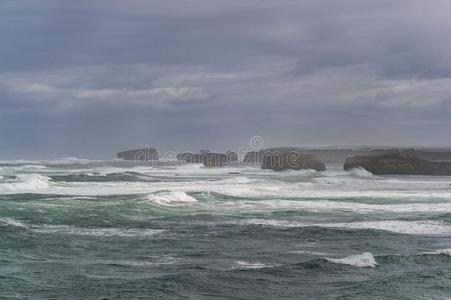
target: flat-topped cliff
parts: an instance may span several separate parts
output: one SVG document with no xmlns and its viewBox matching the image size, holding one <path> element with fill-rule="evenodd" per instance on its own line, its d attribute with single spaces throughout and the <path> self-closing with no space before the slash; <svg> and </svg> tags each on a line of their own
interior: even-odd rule
<svg viewBox="0 0 451 300">
<path fill-rule="evenodd" d="M 353 168 L 360 167 L 376 175 L 426 175 L 451 176 L 451 162 L 439 162 L 426 160 L 414 155 L 409 151 L 401 153 L 393 153 L 378 155 L 357 156 L 348 158 L 344 165 L 344 170 L 349 170 Z"/>
<path fill-rule="evenodd" d="M 262 169 L 270 169 L 275 171 L 292 170 L 312 169 L 318 171 L 323 171 L 326 169 L 325 165 L 316 155 L 303 153 L 302 149 L 294 147 L 281 147 L 279 148 L 272 148 L 264 150 L 260 153 L 262 162 L 261 165 Z"/>
<path fill-rule="evenodd" d="M 117 158 L 127 160 L 143 161 L 158 160 L 159 158 L 159 153 L 156 149 L 152 148 L 144 148 L 142 149 L 137 149 L 124 151 L 120 152 L 117 154 Z"/>
</svg>

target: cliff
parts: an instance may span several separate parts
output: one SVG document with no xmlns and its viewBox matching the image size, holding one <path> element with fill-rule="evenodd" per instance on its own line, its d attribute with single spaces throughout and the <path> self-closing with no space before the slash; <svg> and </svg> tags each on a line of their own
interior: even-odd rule
<svg viewBox="0 0 451 300">
<path fill-rule="evenodd" d="M 302 152 L 302 149 L 293 147 L 284 147 L 282 148 L 273 148 L 264 150 L 259 152 L 259 159 L 261 156 L 262 163 L 261 165 L 262 169 L 270 169 L 276 171 L 290 170 L 312 169 L 318 171 L 323 171 L 326 169 L 325 165 L 316 155 L 312 154 L 306 154 Z"/>
<path fill-rule="evenodd" d="M 159 153 L 156 149 L 152 148 L 143 148 L 145 149 L 141 149 L 129 150 L 120 152 L 117 154 L 117 158 L 127 160 L 143 161 L 158 160 L 159 158 Z"/>
<path fill-rule="evenodd" d="M 347 159 L 344 165 L 344 170 L 349 170 L 356 167 L 361 167 L 370 172 L 376 175 L 426 175 L 451 176 L 451 162 L 438 162 L 426 160 L 414 155 L 409 151 L 401 153 L 392 153 L 379 155 L 359 156 L 351 157 Z"/>
<path fill-rule="evenodd" d="M 433 161 L 451 161 L 451 151 L 439 150 L 415 149 L 400 149 L 396 148 L 382 149 L 369 149 L 365 148 L 359 149 L 325 149 L 303 148 L 299 148 L 304 154 L 314 154 L 321 160 L 327 163 L 344 163 L 347 157 L 373 155 L 380 155 L 394 153 L 403 153 L 407 151 L 420 158 Z M 262 159 L 262 154 L 269 149 L 258 151 L 251 151 L 246 154 L 243 160 L 244 163 L 261 163 Z"/>
</svg>

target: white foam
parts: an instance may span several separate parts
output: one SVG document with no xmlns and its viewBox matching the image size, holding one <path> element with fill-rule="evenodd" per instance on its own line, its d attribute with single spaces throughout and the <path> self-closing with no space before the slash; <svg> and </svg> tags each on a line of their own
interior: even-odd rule
<svg viewBox="0 0 451 300">
<path fill-rule="evenodd" d="M 451 249 L 441 249 L 437 250 L 428 252 L 423 252 L 420 254 L 429 255 L 442 255 L 451 256 Z"/>
<path fill-rule="evenodd" d="M 82 236 L 112 237 L 128 237 L 151 236 L 159 234 L 166 231 L 161 229 L 133 228 L 86 228 L 64 225 L 55 225 L 43 224 L 45 225 L 30 224 L 11 218 L 0 218 L 0 226 L 12 226 L 26 229 L 36 233 L 49 234 L 77 235 Z"/>
<path fill-rule="evenodd" d="M 39 174 L 21 174 L 17 175 L 15 181 L 11 182 L 5 182 L 0 184 L 0 192 L 15 193 L 19 193 L 32 192 L 38 190 L 47 189 L 49 186 L 49 182 L 50 178 Z"/>
<path fill-rule="evenodd" d="M 446 224 L 442 222 L 432 221 L 399 221 L 393 220 L 391 221 L 373 221 L 357 222 L 343 223 L 321 224 L 324 227 L 344 228 L 353 229 L 370 229 L 381 230 L 404 234 L 421 235 L 446 235 L 451 234 L 451 226 Z"/>
<path fill-rule="evenodd" d="M 294 251 L 290 251 L 290 253 L 295 254 L 304 254 L 311 255 L 322 256 L 327 254 L 324 252 L 309 251 L 301 250 L 298 250 Z"/>
<path fill-rule="evenodd" d="M 85 228 L 63 225 L 44 225 L 42 226 L 30 226 L 29 229 L 34 232 L 39 233 L 52 234 L 75 235 L 84 236 L 107 237 L 128 237 L 151 236 L 156 235 L 163 232 L 165 230 L 155 229 L 139 229 L 133 228 L 129 229 L 119 228 Z"/>
<path fill-rule="evenodd" d="M 325 257 L 324 259 L 328 261 L 333 263 L 347 265 L 355 267 L 363 268 L 376 267 L 377 263 L 372 253 L 368 252 L 366 252 L 361 254 L 348 256 L 348 257 L 338 259 L 330 258 Z"/>
<path fill-rule="evenodd" d="M 247 177 L 241 176 L 237 176 L 235 177 L 227 178 L 221 181 L 222 183 L 229 184 L 249 184 L 255 182 L 255 180 L 253 180 Z"/>
<path fill-rule="evenodd" d="M 195 198 L 190 196 L 184 192 L 180 191 L 165 191 L 157 193 L 148 195 L 146 199 L 146 200 L 157 204 L 163 206 L 183 206 L 191 204 L 198 202 Z"/>
<path fill-rule="evenodd" d="M 357 167 L 352 169 L 349 171 L 349 174 L 357 177 L 372 177 L 373 175 L 372 173 L 361 167 Z"/>
<path fill-rule="evenodd" d="M 436 221 L 400 221 L 396 220 L 378 221 L 349 222 L 343 223 L 305 223 L 293 221 L 277 220 L 252 219 L 244 221 L 245 224 L 261 225 L 268 226 L 291 228 L 289 227 L 313 227 L 334 228 L 357 229 L 371 229 L 388 231 L 396 233 L 418 235 L 446 235 L 451 234 L 451 225 Z"/>
<path fill-rule="evenodd" d="M 275 267 L 277 265 L 268 265 L 258 262 L 252 262 L 254 263 L 243 261 L 236 261 L 235 266 L 234 265 L 233 269 L 258 269 L 271 267 Z"/>
<path fill-rule="evenodd" d="M 20 221 L 10 218 L 0 218 L 0 225 L 5 226 L 11 226 L 15 227 L 26 228 L 27 226 L 27 225 Z"/>
<path fill-rule="evenodd" d="M 61 175 L 83 173 L 106 175 L 112 173 L 137 172 L 144 175 L 163 176 L 162 182 L 148 182 L 144 181 L 132 182 L 109 182 L 105 181 L 93 182 L 52 182 L 47 189 L 35 189 L 33 193 L 45 193 L 63 195 L 82 195 L 89 196 L 135 194 L 149 194 L 164 190 L 181 191 L 185 193 L 196 192 L 214 192 L 237 197 L 248 197 L 265 199 L 265 201 L 246 202 L 242 204 L 250 209 L 278 210 L 288 208 L 314 210 L 332 210 L 341 209 L 359 212 L 368 212 L 376 210 L 402 212 L 424 211 L 431 212 L 451 212 L 451 203 L 437 204 L 427 203 L 410 206 L 406 202 L 398 206 L 392 205 L 380 205 L 334 201 L 327 201 L 323 199 L 333 199 L 337 200 L 355 198 L 396 199 L 402 202 L 439 200 L 447 203 L 451 197 L 451 188 L 449 184 L 449 178 L 435 177 L 394 177 L 372 176 L 358 170 L 356 176 L 338 169 L 327 171 L 322 173 L 314 172 L 312 176 L 303 176 L 309 171 L 292 171 L 279 173 L 255 168 L 247 168 L 229 167 L 217 169 L 203 168 L 198 165 L 142 166 L 118 167 L 106 164 L 102 166 L 94 167 L 88 164 L 86 168 L 69 170 L 56 165 L 61 159 L 46 165 L 46 169 L 38 170 L 42 174 Z M 7 166 L 6 171 L 2 170 L 1 175 L 13 175 L 19 173 L 26 173 L 28 170 L 16 170 L 12 173 Z M 0 193 L 8 193 L 15 189 L 14 185 L 7 188 L 0 182 Z M 300 198 L 318 201 L 292 201 Z M 230 176 L 232 172 L 239 172 L 238 176 Z M 62 161 L 84 161 L 68 159 Z M 31 168 L 28 172 L 37 172 Z"/>
</svg>

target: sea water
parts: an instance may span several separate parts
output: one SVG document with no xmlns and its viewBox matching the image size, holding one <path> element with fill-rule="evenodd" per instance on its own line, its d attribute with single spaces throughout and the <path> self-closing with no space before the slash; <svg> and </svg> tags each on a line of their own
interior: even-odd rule
<svg viewBox="0 0 451 300">
<path fill-rule="evenodd" d="M 240 166 L 212 169 L 198 165 L 173 162 L 147 164 L 119 161 L 94 161 L 71 158 L 46 161 L 0 161 L 0 298 L 61 299 L 210 299 L 275 299 L 449 299 L 451 295 L 451 177 L 407 176 L 375 176 L 359 168 L 346 173 L 339 165 L 329 165 L 326 172 L 304 171 L 275 172 L 248 166 Z"/>
</svg>

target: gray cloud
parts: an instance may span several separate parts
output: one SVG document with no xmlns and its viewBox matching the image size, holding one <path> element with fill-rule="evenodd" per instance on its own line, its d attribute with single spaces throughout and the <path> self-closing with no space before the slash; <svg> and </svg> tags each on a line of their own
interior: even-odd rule
<svg viewBox="0 0 451 300">
<path fill-rule="evenodd" d="M 220 150 L 245 144 L 248 137 L 257 134 L 264 135 L 269 144 L 376 144 L 443 145 L 450 127 L 449 114 L 451 106 L 451 41 L 447 38 L 451 29 L 449 14 L 451 6 L 448 1 L 393 0 L 365 1 L 250 0 L 245 1 L 193 0 L 175 2 L 134 0 L 126 1 L 79 1 L 68 3 L 52 0 L 35 1 L 0 1 L 0 50 L 3 58 L 0 62 L 0 140 L 9 142 L 0 149 L 0 155 L 61 155 L 112 156 L 116 149 L 152 144 L 161 148 L 192 149 L 214 147 Z"/>
</svg>

